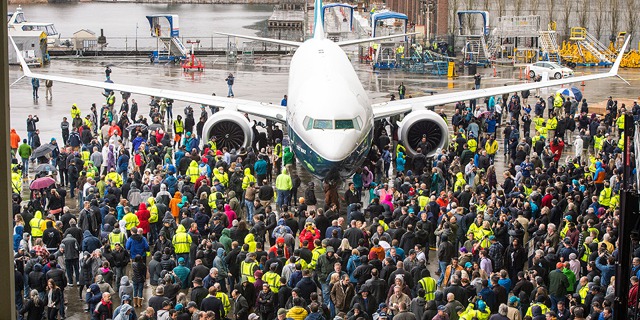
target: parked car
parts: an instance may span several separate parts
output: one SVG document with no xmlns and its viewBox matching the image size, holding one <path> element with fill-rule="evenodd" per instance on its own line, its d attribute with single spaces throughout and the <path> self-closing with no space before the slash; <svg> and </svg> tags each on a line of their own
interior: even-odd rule
<svg viewBox="0 0 640 320">
<path fill-rule="evenodd" d="M 536 77 L 537 75 L 541 75 L 545 72 L 547 72 L 550 78 L 559 79 L 573 76 L 574 74 L 573 70 L 569 68 L 560 65 L 556 63 L 545 61 L 540 61 L 528 65 L 529 71 L 529 77 L 532 78 Z"/>
</svg>

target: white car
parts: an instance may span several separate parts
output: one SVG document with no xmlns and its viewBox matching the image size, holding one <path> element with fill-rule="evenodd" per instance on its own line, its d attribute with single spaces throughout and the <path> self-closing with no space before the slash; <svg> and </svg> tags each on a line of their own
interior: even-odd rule
<svg viewBox="0 0 640 320">
<path fill-rule="evenodd" d="M 542 75 L 544 72 L 548 72 L 549 78 L 559 79 L 573 76 L 574 74 L 573 70 L 569 68 L 561 66 L 556 63 L 544 61 L 540 61 L 528 65 L 529 73 L 529 77 L 532 79 L 538 75 Z"/>
</svg>

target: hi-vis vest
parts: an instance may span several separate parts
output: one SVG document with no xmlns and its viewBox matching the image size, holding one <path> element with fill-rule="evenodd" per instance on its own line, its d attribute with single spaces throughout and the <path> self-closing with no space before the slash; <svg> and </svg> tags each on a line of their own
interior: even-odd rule
<svg viewBox="0 0 640 320">
<path fill-rule="evenodd" d="M 584 262 L 588 262 L 589 256 L 591 255 L 591 251 L 590 247 L 586 244 L 583 244 L 585 251 L 583 255 L 580 259 L 580 260 Z"/>
<path fill-rule="evenodd" d="M 118 243 L 124 248 L 125 245 L 124 240 L 124 234 L 122 233 L 118 233 L 118 234 L 111 232 L 108 236 L 109 241 L 111 249 L 112 250 L 114 250 L 116 242 L 117 243 Z"/>
<path fill-rule="evenodd" d="M 420 280 L 419 279 L 419 283 L 425 291 L 425 297 L 424 295 L 425 300 L 429 301 L 435 299 L 436 283 L 436 282 L 433 278 L 429 277 L 425 277 Z"/>
<path fill-rule="evenodd" d="M 254 283 L 256 281 L 253 274 L 254 272 L 254 268 L 258 266 L 258 263 L 254 261 L 255 262 L 247 263 L 246 261 L 242 261 L 241 264 L 241 274 L 242 276 L 246 276 L 248 280 L 250 283 Z"/>
<path fill-rule="evenodd" d="M 184 132 L 183 123 L 183 122 L 178 120 L 174 120 L 175 132 L 176 134 L 180 134 Z"/>
<path fill-rule="evenodd" d="M 267 272 L 263 275 L 262 280 L 269 284 L 270 288 L 273 293 L 278 293 L 279 289 L 280 282 L 280 278 L 281 278 L 277 273 L 269 271 L 270 272 Z"/>
<path fill-rule="evenodd" d="M 189 234 L 185 232 L 186 233 L 176 233 L 173 238 L 173 242 L 174 248 L 176 254 L 189 253 L 190 251 L 190 246 L 192 241 L 190 236 Z"/>
</svg>

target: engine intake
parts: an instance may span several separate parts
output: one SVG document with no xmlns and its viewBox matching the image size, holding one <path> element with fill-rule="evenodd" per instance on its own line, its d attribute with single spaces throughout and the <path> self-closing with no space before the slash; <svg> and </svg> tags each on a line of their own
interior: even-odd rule
<svg viewBox="0 0 640 320">
<path fill-rule="evenodd" d="M 231 110 L 222 110 L 209 117 L 203 128 L 203 135 L 206 143 L 212 136 L 216 136 L 216 143 L 217 149 L 221 149 L 225 146 L 228 150 L 235 149 L 239 149 L 241 146 L 246 148 L 250 146 L 254 138 L 250 122 L 242 113 Z"/>
<path fill-rule="evenodd" d="M 399 124 L 399 137 L 406 148 L 409 155 L 412 156 L 416 154 L 418 146 L 423 136 L 426 135 L 427 148 L 426 153 L 427 157 L 431 157 L 435 155 L 438 148 L 445 148 L 448 144 L 448 126 L 444 119 L 434 112 L 429 110 L 417 110 L 409 113 Z"/>
</svg>

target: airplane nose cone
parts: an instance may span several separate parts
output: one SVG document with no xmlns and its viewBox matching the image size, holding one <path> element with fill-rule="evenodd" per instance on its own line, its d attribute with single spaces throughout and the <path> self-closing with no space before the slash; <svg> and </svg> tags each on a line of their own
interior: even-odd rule
<svg viewBox="0 0 640 320">
<path fill-rule="evenodd" d="M 353 153 L 354 150 L 358 147 L 360 138 L 358 133 L 351 130 L 336 130 L 332 131 L 327 131 L 314 134 L 310 142 L 310 146 L 326 159 L 335 162 L 343 160 Z"/>
</svg>

